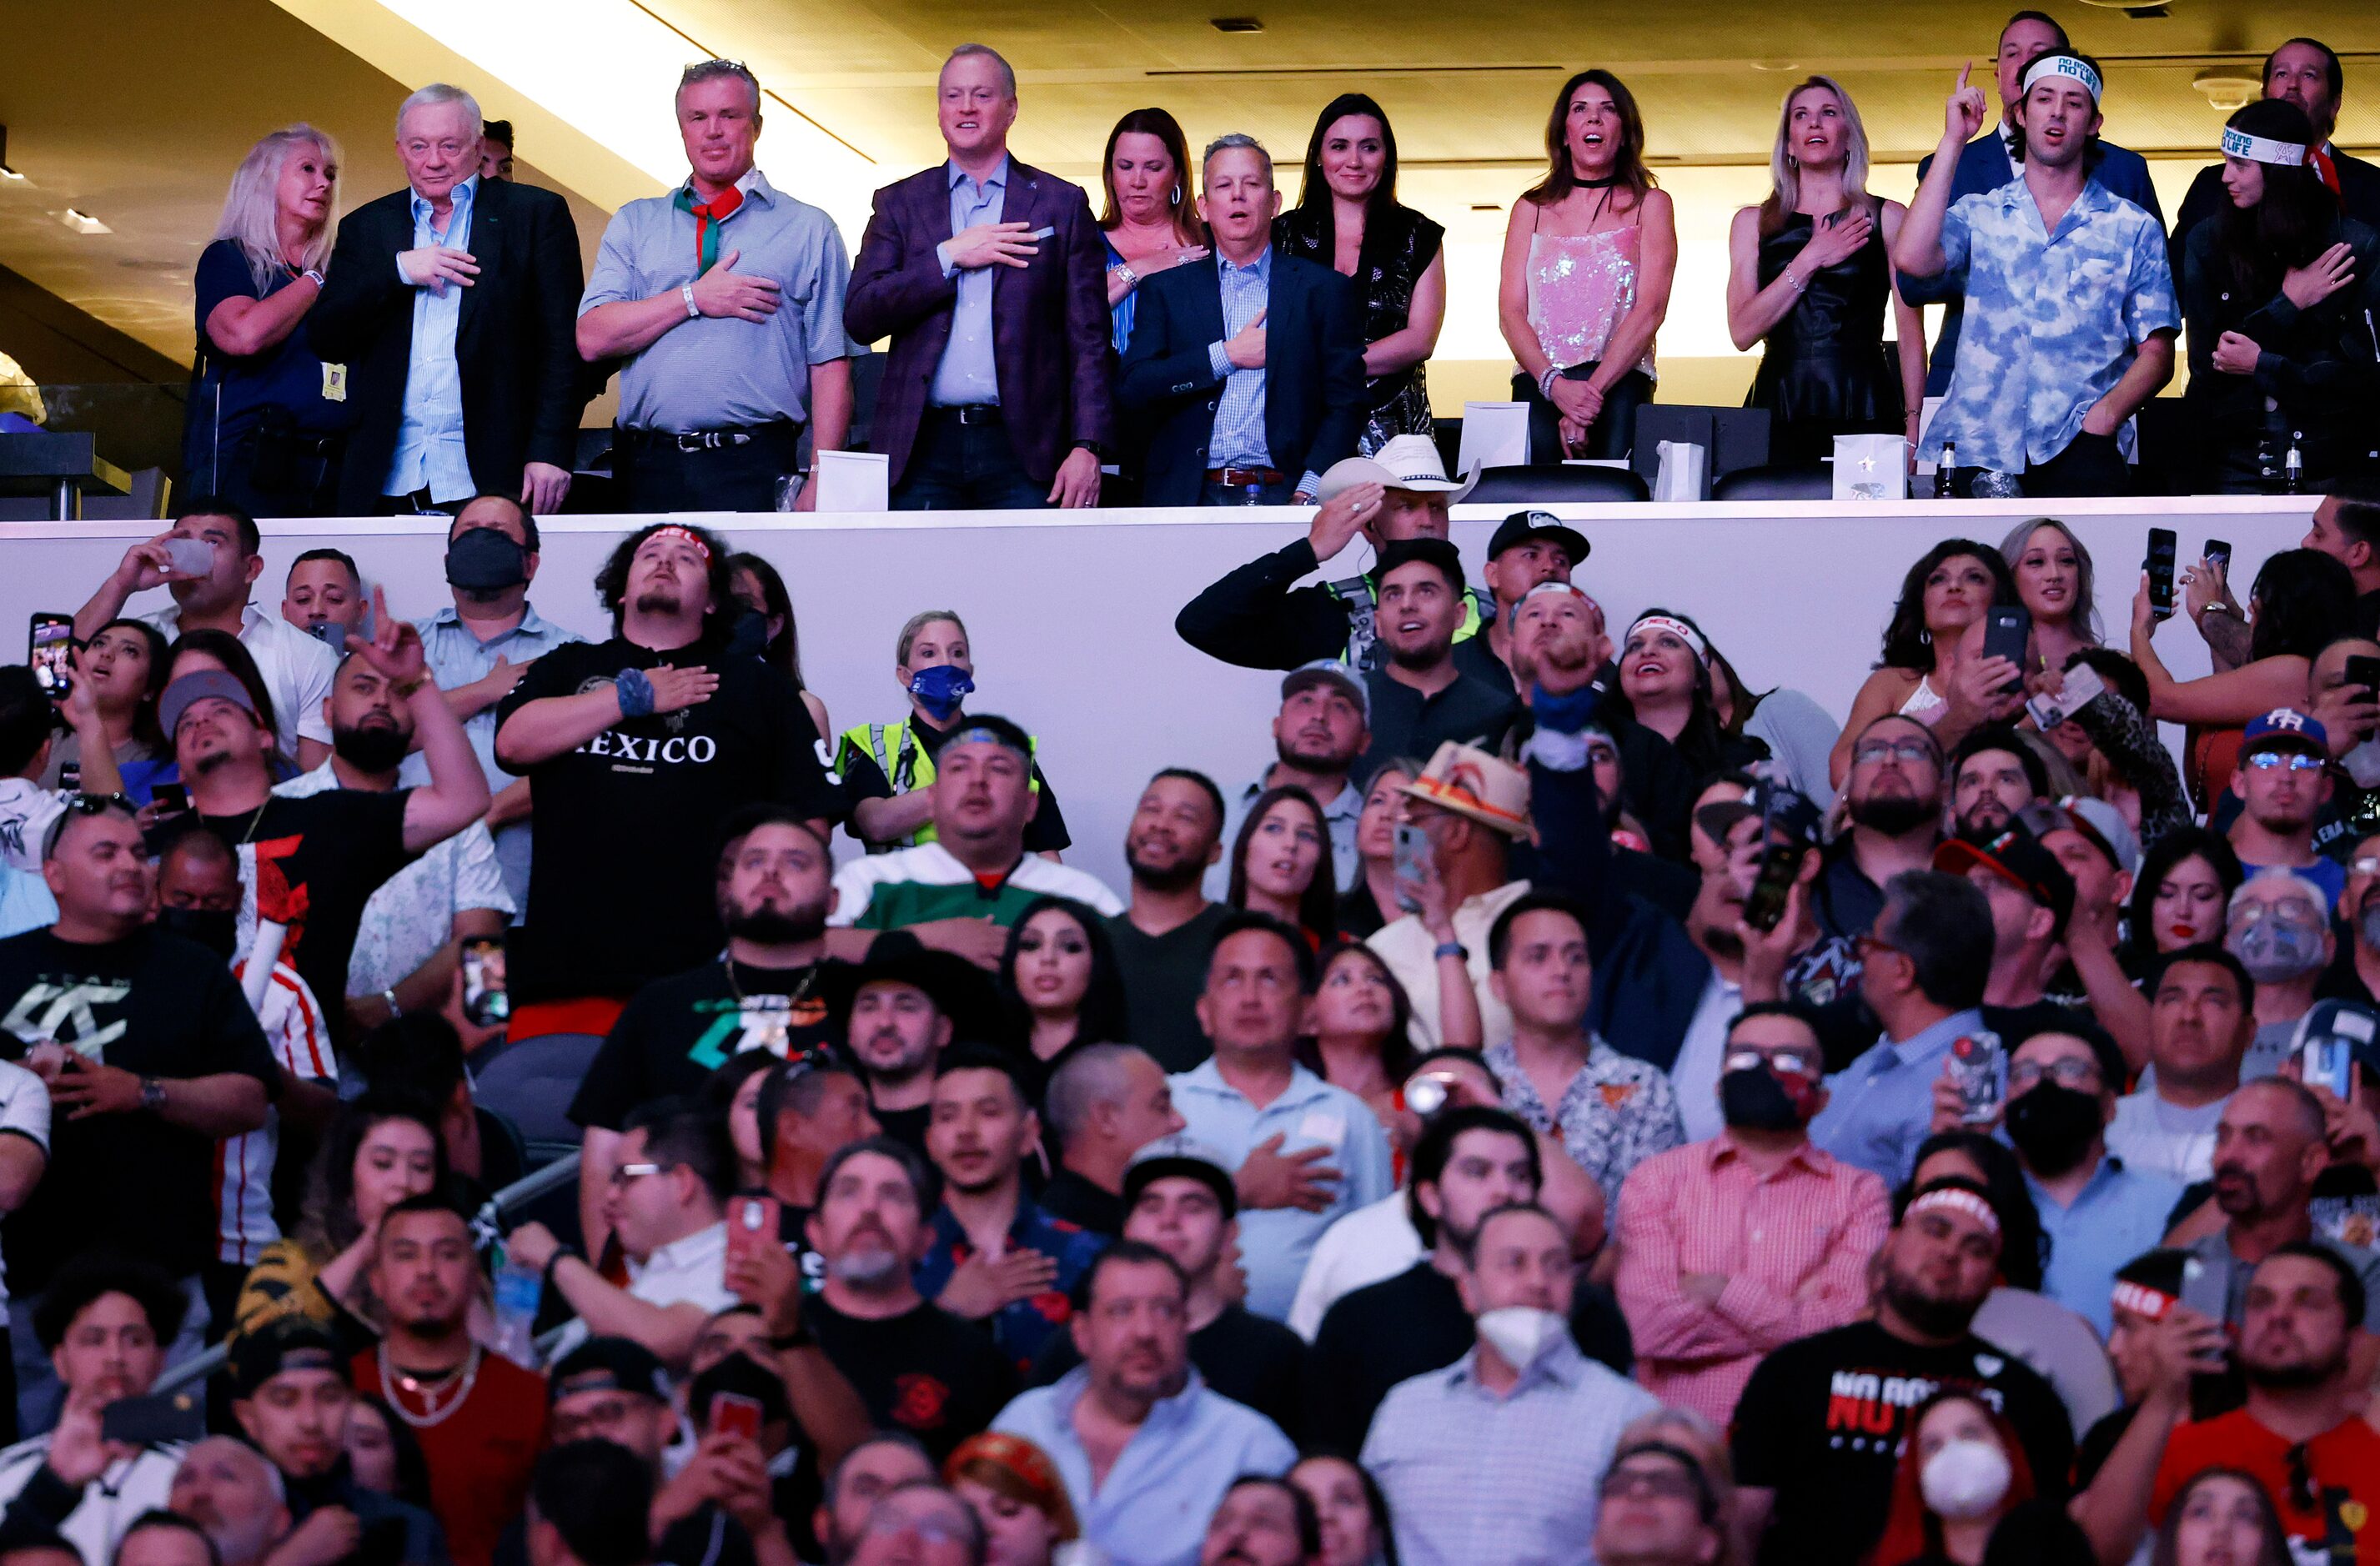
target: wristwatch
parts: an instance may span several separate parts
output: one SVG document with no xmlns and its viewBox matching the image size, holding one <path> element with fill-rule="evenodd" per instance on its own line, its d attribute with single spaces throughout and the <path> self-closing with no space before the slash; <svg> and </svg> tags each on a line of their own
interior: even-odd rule
<svg viewBox="0 0 2380 1566">
<path fill-rule="evenodd" d="M 316 268 L 308 268 L 300 273 L 302 278 L 314 284 L 318 290 L 326 286 L 326 281 L 322 272 Z"/>
<path fill-rule="evenodd" d="M 165 1091 L 161 1081 L 154 1076 L 143 1075 L 140 1077 L 140 1108 L 151 1113 L 161 1113 L 165 1107 L 166 1099 Z"/>
<path fill-rule="evenodd" d="M 700 312 L 694 297 L 692 282 L 682 285 L 680 292 L 688 319 L 698 317 Z"/>
<path fill-rule="evenodd" d="M 1441 960 L 1451 956 L 1467 962 L 1468 956 L 1468 949 L 1458 941 L 1448 941 L 1437 945 L 1433 950 L 1433 960 Z"/>
</svg>

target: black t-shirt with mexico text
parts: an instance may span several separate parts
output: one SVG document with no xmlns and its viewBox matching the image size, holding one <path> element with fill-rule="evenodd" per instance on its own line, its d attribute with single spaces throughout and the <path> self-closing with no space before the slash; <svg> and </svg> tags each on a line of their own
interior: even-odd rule
<svg viewBox="0 0 2380 1566">
<path fill-rule="evenodd" d="M 409 791 L 383 793 L 337 789 L 302 797 L 272 796 L 259 811 L 200 818 L 205 827 L 236 851 L 244 845 L 254 848 L 255 891 L 260 917 L 274 917 L 278 909 L 290 928 L 285 952 L 331 1017 L 342 1017 L 348 967 L 365 907 L 373 892 L 417 856 L 404 847 L 404 819 Z"/>
<path fill-rule="evenodd" d="M 625 720 L 562 756 L 516 771 L 532 779 L 535 832 L 526 922 L 515 932 L 511 978 L 517 1002 L 597 996 L 629 997 L 650 980 L 714 958 L 723 941 L 716 913 L 716 858 L 722 824 L 738 808 L 763 801 L 783 804 L 808 818 L 832 819 L 839 814 L 839 795 L 827 778 L 816 727 L 789 678 L 756 659 L 728 656 L 710 642 L 660 653 L 617 637 L 601 644 L 566 644 L 538 659 L 500 708 L 498 733 L 526 703 L 603 687 L 625 669 L 709 666 L 721 682 L 709 700 L 674 712 Z"/>
<path fill-rule="evenodd" d="M 698 1092 L 717 1068 L 745 1051 L 764 1048 L 780 1059 L 836 1041 L 820 987 L 833 961 L 787 971 L 735 964 L 732 977 L 723 959 L 651 982 L 629 1002 L 589 1064 L 569 1108 L 569 1118 L 578 1125 L 618 1131 L 632 1110 L 654 1099 Z"/>
<path fill-rule="evenodd" d="M 171 1080 L 235 1073 L 258 1078 L 270 1097 L 278 1091 L 278 1069 L 260 1027 L 224 960 L 196 942 L 149 929 L 106 945 L 63 942 L 43 929 L 0 941 L 0 1026 L 28 1045 L 49 1038 L 100 1064 Z M 215 1140 L 136 1111 L 73 1119 L 62 1111 L 54 1116 L 49 1163 L 32 1195 L 0 1228 L 10 1290 L 27 1299 L 44 1288 L 66 1258 L 102 1242 L 187 1278 L 216 1256 Z"/>
<path fill-rule="evenodd" d="M 2066 1495 L 2073 1449 L 2072 1426 L 2061 1401 L 2045 1379 L 2009 1353 L 1972 1334 L 1956 1346 L 1934 1347 L 1907 1342 L 1871 1322 L 1862 1322 L 1791 1341 L 1763 1358 L 1747 1385 L 1736 1413 L 1731 1445 L 1740 1486 L 1774 1491 L 1772 1520 L 1759 1552 L 1760 1566 L 1855 1566 L 1881 1536 L 1910 1411 L 1940 1389 L 1972 1391 L 2010 1420 L 2028 1459 L 2037 1493 L 2054 1499 Z"/>
</svg>

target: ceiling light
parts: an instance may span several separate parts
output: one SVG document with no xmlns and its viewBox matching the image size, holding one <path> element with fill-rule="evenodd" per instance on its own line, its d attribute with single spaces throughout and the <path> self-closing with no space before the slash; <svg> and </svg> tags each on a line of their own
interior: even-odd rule
<svg viewBox="0 0 2380 1566">
<path fill-rule="evenodd" d="M 1757 72 L 1774 74 L 1789 73 L 1799 68 L 1798 61 L 1781 59 L 1767 59 L 1750 62 L 1751 68 Z"/>
<path fill-rule="evenodd" d="M 2206 98 L 2211 107 L 2225 114 L 2235 111 L 2256 100 L 2262 91 L 2262 82 L 2235 70 L 2216 67 L 2200 71 L 2193 77 L 2192 87 Z"/>
<path fill-rule="evenodd" d="M 1264 31 L 1264 25 L 1259 18 L 1253 17 L 1226 17 L 1211 18 L 1210 25 L 1218 31 L 1227 33 L 1257 33 Z"/>
<path fill-rule="evenodd" d="M 60 220 L 64 225 L 78 233 L 85 235 L 100 235 L 113 232 L 109 225 L 97 218 L 72 208 L 68 208 L 59 214 Z"/>
</svg>

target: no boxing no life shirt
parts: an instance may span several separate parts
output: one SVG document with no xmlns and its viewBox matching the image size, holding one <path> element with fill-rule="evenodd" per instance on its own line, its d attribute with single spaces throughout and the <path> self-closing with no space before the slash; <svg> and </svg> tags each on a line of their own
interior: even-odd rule
<svg viewBox="0 0 2380 1566">
<path fill-rule="evenodd" d="M 753 657 L 728 654 L 713 640 L 661 652 L 618 638 L 559 647 L 535 661 L 499 710 L 499 766 L 532 780 L 536 827 L 526 920 L 515 936 L 512 980 L 518 1002 L 634 994 L 645 982 L 715 957 L 722 940 L 716 915 L 714 869 L 721 823 L 740 807 L 765 802 L 785 805 L 806 818 L 832 820 L 840 812 L 817 730 L 790 679 Z M 562 755 L 534 765 L 515 767 L 501 760 L 503 729 L 527 702 L 605 688 L 623 671 L 664 665 L 710 668 L 720 684 L 709 699 L 673 712 L 622 720 Z"/>
</svg>

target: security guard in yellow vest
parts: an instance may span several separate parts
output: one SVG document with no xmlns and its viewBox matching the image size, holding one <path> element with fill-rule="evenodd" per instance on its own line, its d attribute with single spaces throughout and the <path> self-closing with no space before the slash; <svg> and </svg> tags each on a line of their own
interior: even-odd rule
<svg viewBox="0 0 2380 1566">
<path fill-rule="evenodd" d="M 855 725 L 840 734 L 835 762 L 854 807 L 846 827 L 872 854 L 920 844 L 934 840 L 928 793 L 936 775 L 934 759 L 946 736 L 965 727 L 964 699 L 975 689 L 966 630 L 953 611 L 929 611 L 910 619 L 896 643 L 896 679 L 910 701 L 911 712 L 895 722 Z M 1026 852 L 1057 852 L 1072 843 L 1055 796 L 1036 761 L 1030 781 L 1040 803 L 1026 829 Z"/>
</svg>

